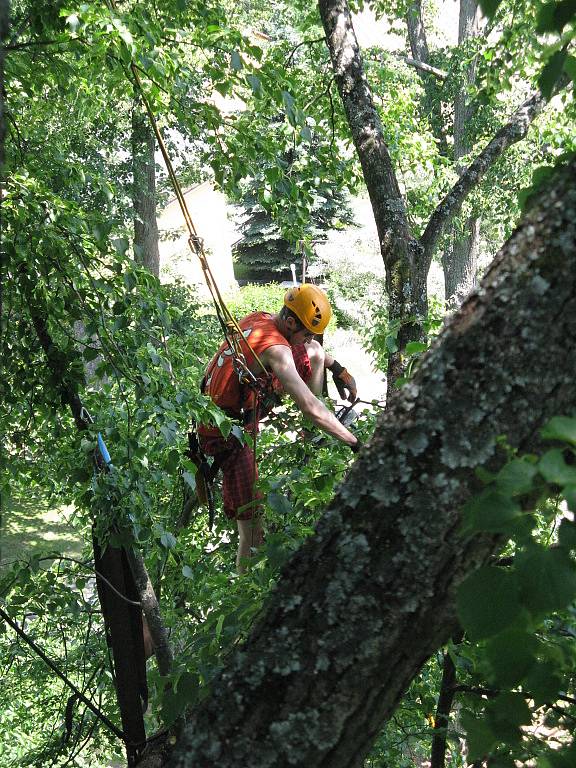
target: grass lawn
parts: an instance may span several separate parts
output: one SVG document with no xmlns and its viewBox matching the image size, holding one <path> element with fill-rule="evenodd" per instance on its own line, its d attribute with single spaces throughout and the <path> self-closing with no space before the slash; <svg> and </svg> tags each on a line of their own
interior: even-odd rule
<svg viewBox="0 0 576 768">
<path fill-rule="evenodd" d="M 78 533 L 69 522 L 74 510 L 71 506 L 55 507 L 38 496 L 32 494 L 26 498 L 11 498 L 2 510 L 0 534 L 0 568 L 4 567 L 19 558 L 25 558 L 31 555 L 54 551 L 74 557 L 80 556 L 83 542 L 78 538 Z"/>
</svg>

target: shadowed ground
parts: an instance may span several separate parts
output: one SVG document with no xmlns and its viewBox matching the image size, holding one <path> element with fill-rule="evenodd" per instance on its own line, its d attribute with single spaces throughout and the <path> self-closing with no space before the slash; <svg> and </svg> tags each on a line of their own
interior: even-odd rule
<svg viewBox="0 0 576 768">
<path fill-rule="evenodd" d="M 0 535 L 0 570 L 19 558 L 54 551 L 71 556 L 80 556 L 82 546 L 77 534 L 70 522 L 75 509 L 71 506 L 55 507 L 38 496 L 30 494 L 27 499 L 15 498 L 8 501 L 2 512 Z"/>
</svg>

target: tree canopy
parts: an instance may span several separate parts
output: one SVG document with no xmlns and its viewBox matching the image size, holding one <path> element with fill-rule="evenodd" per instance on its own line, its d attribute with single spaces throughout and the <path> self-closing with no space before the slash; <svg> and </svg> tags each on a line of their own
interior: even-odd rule
<svg viewBox="0 0 576 768">
<path fill-rule="evenodd" d="M 447 35 L 431 2 L 232 2 L 228 0 L 119 0 L 103 3 L 36 0 L 0 1 L 1 262 L 0 267 L 0 666 L 6 683 L 0 692 L 1 765 L 107 765 L 113 758 L 147 766 L 405 766 L 412 765 L 564 768 L 574 763 L 576 589 L 574 341 L 576 337 L 574 107 L 576 9 L 572 0 L 459 2 L 459 32 Z M 258 438 L 267 538 L 245 574 L 238 575 L 217 485 L 210 505 L 198 505 L 198 478 L 187 437 L 193 423 L 212 423 L 225 435 L 240 434 L 238 426 L 199 391 L 199 381 L 223 334 L 215 311 L 194 288 L 162 272 L 156 216 L 172 192 L 147 109 L 154 116 L 183 187 L 206 179 L 252 218 L 251 260 L 280 275 L 298 248 L 311 254 L 318 232 L 354 226 L 347 208 L 351 196 L 370 200 L 384 278 L 378 301 L 355 252 L 345 276 L 327 259 L 324 276 L 330 295 L 344 291 L 361 310 L 343 346 L 359 332 L 387 379 L 387 404 L 373 403 L 354 425 L 364 446 L 357 459 L 331 440 L 300 440 L 309 427 L 287 402 Z M 249 285 L 226 300 L 237 317 L 256 309 L 277 311 L 282 289 Z M 49 516 L 56 516 L 67 537 L 34 549 Z M 365 46 L 356 32 L 368 13 L 382 39 Z M 444 287 L 438 297 L 428 286 L 433 263 L 441 263 Z M 16 519 L 23 521 L 14 558 L 7 533 Z M 145 666 L 143 618 L 156 648 Z M 268 240 L 282 244 L 279 255 L 260 246 L 264 221 Z"/>
</svg>

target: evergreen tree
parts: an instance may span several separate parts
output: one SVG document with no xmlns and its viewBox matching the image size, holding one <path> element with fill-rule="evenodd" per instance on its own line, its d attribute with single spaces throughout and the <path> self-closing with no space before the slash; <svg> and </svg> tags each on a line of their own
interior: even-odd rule
<svg viewBox="0 0 576 768">
<path fill-rule="evenodd" d="M 291 279 L 290 263 L 296 264 L 297 274 L 301 275 L 303 258 L 305 254 L 308 263 L 313 263 L 314 257 L 313 242 L 325 240 L 329 229 L 340 228 L 353 223 L 353 215 L 345 192 L 327 183 L 319 183 L 310 212 L 310 219 L 306 231 L 306 239 L 295 241 L 283 232 L 280 225 L 262 203 L 261 196 L 264 172 L 261 176 L 253 178 L 247 186 L 241 208 L 245 214 L 241 224 L 242 238 L 233 246 L 233 253 L 236 261 L 235 270 L 238 279 L 253 281 L 271 281 Z"/>
</svg>

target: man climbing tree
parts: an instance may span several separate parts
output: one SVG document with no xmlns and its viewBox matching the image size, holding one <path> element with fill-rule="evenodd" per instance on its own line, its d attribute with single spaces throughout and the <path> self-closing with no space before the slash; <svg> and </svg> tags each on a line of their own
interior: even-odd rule
<svg viewBox="0 0 576 768">
<path fill-rule="evenodd" d="M 281 393 L 288 393 L 300 410 L 320 428 L 357 451 L 359 447 L 358 439 L 317 399 L 322 390 L 325 369 L 331 370 L 340 395 L 347 395 L 352 403 L 357 397 L 356 384 L 352 376 L 315 340 L 315 336 L 324 333 L 331 316 L 330 303 L 322 290 L 310 283 L 287 290 L 281 311 L 276 316 L 263 312 L 252 313 L 239 322 L 245 340 L 244 345 L 245 364 L 237 359 L 226 342 L 222 345 L 208 366 L 202 384 L 203 391 L 234 420 L 240 421 L 254 440 L 258 430 L 258 422 L 279 402 Z M 262 525 L 258 510 L 258 497 L 254 487 L 258 477 L 254 449 L 234 436 L 224 438 L 217 426 L 201 425 L 199 429 L 201 447 L 206 454 L 215 457 L 216 466 L 222 469 L 224 511 L 228 518 L 237 520 L 239 535 L 237 564 L 240 569 L 243 559 L 249 556 L 252 548 L 262 543 Z"/>
</svg>

